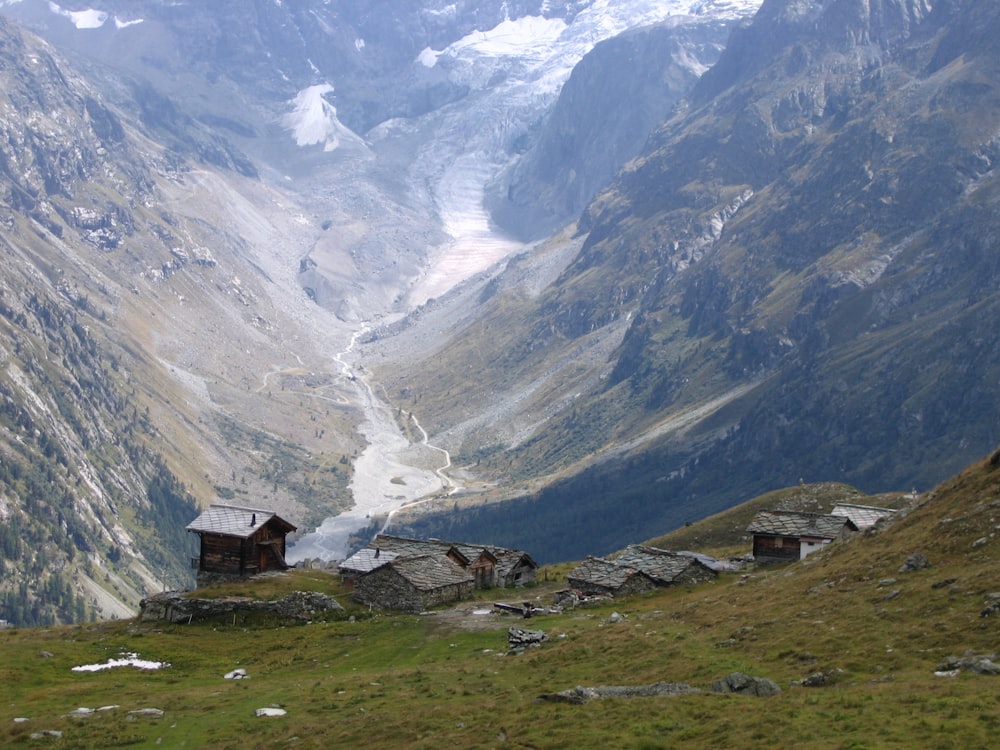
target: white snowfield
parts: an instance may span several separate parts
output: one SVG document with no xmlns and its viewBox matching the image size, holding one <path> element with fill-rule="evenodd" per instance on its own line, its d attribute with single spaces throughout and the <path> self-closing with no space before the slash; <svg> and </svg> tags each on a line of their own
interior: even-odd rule
<svg viewBox="0 0 1000 750">
<path fill-rule="evenodd" d="M 337 117 L 336 109 L 324 96 L 334 92 L 334 87 L 329 84 L 319 84 L 302 89 L 290 103 L 292 111 L 286 114 L 282 120 L 282 124 L 291 134 L 298 146 L 322 145 L 324 151 L 331 151 L 339 147 L 344 139 L 363 144 L 363 139 L 341 123 Z"/>
</svg>

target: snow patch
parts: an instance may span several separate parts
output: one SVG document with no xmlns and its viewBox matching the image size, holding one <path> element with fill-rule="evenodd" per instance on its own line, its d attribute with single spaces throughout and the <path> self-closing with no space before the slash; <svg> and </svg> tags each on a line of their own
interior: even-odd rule
<svg viewBox="0 0 1000 750">
<path fill-rule="evenodd" d="M 102 28 L 112 16 L 107 12 L 90 8 L 74 11 L 66 9 L 51 0 L 48 4 L 50 12 L 66 18 L 79 30 L 90 30 Z M 144 19 L 139 18 L 130 20 L 122 19 L 114 15 L 114 24 L 116 29 L 120 30 L 135 25 L 143 23 Z"/>
<path fill-rule="evenodd" d="M 53 2 L 49 2 L 49 8 L 51 12 L 69 19 L 77 29 L 94 29 L 101 28 L 111 15 L 109 13 L 92 9 L 85 9 L 77 11 L 72 11 L 65 9 Z"/>
<path fill-rule="evenodd" d="M 120 667 L 128 666 L 140 669 L 149 670 L 157 670 L 171 666 L 166 662 L 153 661 L 140 659 L 137 653 L 123 653 L 119 659 L 109 659 L 106 663 L 100 664 L 92 664 L 73 667 L 71 671 L 78 672 L 93 672 Z"/>
<path fill-rule="evenodd" d="M 338 120 L 336 112 L 336 108 L 325 99 L 325 95 L 334 92 L 334 87 L 329 84 L 318 84 L 301 90 L 291 102 L 293 109 L 282 118 L 282 124 L 293 136 L 298 146 L 309 146 L 322 144 L 324 151 L 332 151 L 339 147 L 343 140 L 362 142 L 360 138 Z"/>
<path fill-rule="evenodd" d="M 519 57 L 532 56 L 532 50 L 550 50 L 568 26 L 562 19 L 548 19 L 538 16 L 527 16 L 516 20 L 507 19 L 492 29 L 485 31 L 474 31 L 440 52 L 427 47 L 417 56 L 417 61 L 427 67 L 434 67 L 441 56 L 446 55 L 454 58 L 470 53 L 490 57 Z"/>
<path fill-rule="evenodd" d="M 116 28 L 120 30 L 131 26 L 140 24 L 144 22 L 144 19 L 124 20 L 119 18 L 116 15 L 114 20 Z"/>
</svg>

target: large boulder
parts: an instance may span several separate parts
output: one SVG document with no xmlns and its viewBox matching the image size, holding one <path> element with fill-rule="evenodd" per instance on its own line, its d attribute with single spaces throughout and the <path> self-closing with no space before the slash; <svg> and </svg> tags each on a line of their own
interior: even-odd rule
<svg viewBox="0 0 1000 750">
<path fill-rule="evenodd" d="M 781 692 L 781 688 L 773 680 L 766 678 L 749 676 L 739 672 L 734 672 L 726 677 L 713 681 L 711 688 L 713 692 L 726 693 L 736 693 L 757 696 L 761 697 L 775 695 Z"/>
</svg>

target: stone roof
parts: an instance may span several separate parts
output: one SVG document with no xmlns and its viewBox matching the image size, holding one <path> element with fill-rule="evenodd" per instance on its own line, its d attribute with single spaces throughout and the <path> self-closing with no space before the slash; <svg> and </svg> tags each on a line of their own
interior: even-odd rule
<svg viewBox="0 0 1000 750">
<path fill-rule="evenodd" d="M 857 527 L 850 519 L 844 516 L 791 511 L 761 510 L 754 517 L 747 529 L 750 534 L 763 534 L 794 538 L 809 537 L 828 539 L 835 539 L 840 536 L 845 527 L 856 531 Z"/>
<path fill-rule="evenodd" d="M 212 504 L 186 527 L 189 532 L 206 533 L 243 538 L 247 538 L 251 536 L 264 525 L 270 524 L 281 532 L 288 533 L 296 530 L 295 526 L 276 515 L 273 511 L 269 510 L 217 504 Z"/>
<path fill-rule="evenodd" d="M 678 551 L 677 554 L 689 556 L 697 560 L 707 567 L 717 572 L 732 571 L 743 570 L 742 562 L 730 560 L 721 560 L 712 556 L 702 553 L 690 551 Z"/>
<path fill-rule="evenodd" d="M 859 505 L 847 503 L 838 503 L 832 510 L 833 515 L 848 517 L 859 529 L 864 529 L 872 527 L 880 520 L 891 515 L 896 512 L 896 510 L 877 507 Z"/>
<path fill-rule="evenodd" d="M 390 562 L 398 557 L 398 553 L 390 551 L 383 551 L 370 548 L 363 548 L 342 562 L 338 567 L 341 572 L 367 573 Z"/>
<path fill-rule="evenodd" d="M 496 566 L 496 571 L 500 577 L 504 577 L 510 573 L 520 562 L 526 561 L 531 568 L 538 568 L 537 564 L 529 554 L 525 552 L 514 550 L 506 550 L 499 548 L 488 548 L 487 551 L 492 553 L 494 557 L 497 561 Z"/>
<path fill-rule="evenodd" d="M 630 545 L 618 556 L 614 560 L 615 564 L 631 567 L 641 571 L 657 582 L 669 584 L 673 582 L 692 565 L 701 565 L 707 568 L 709 567 L 691 555 L 678 553 L 642 545 Z"/>
<path fill-rule="evenodd" d="M 382 534 L 378 534 L 370 545 L 378 550 L 395 552 L 400 556 L 446 555 L 453 549 L 460 555 L 468 560 L 477 558 L 484 548 L 477 548 L 471 557 L 462 550 L 463 545 L 458 545 L 434 539 L 428 540 L 413 539 Z"/>
<path fill-rule="evenodd" d="M 589 557 L 568 574 L 568 579 L 572 581 L 580 581 L 612 590 L 620 588 L 636 575 L 646 575 L 641 571 L 632 567 L 597 557 Z"/>
<path fill-rule="evenodd" d="M 401 555 L 447 554 L 450 550 L 454 549 L 471 562 L 479 558 L 484 552 L 492 556 L 497 561 L 497 571 L 508 572 L 524 558 L 534 567 L 538 566 L 526 552 L 489 545 L 480 545 L 461 542 L 451 542 L 435 539 L 421 540 L 382 534 L 378 534 L 372 544 L 376 548 L 393 551 Z"/>
<path fill-rule="evenodd" d="M 388 563 L 397 573 L 417 589 L 421 591 L 429 591 L 449 585 L 475 582 L 473 577 L 451 559 L 440 554 L 421 556 L 399 556 Z"/>
</svg>

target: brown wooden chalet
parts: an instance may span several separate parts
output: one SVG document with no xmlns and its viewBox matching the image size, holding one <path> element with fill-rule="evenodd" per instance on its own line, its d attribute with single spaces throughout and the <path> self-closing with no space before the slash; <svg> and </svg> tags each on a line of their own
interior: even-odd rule
<svg viewBox="0 0 1000 750">
<path fill-rule="evenodd" d="M 756 514 L 747 530 L 753 535 L 753 555 L 756 562 L 763 563 L 792 561 L 802 559 L 833 541 L 846 537 L 852 532 L 858 531 L 858 527 L 847 517 L 803 512 L 762 510 Z"/>
<path fill-rule="evenodd" d="M 198 580 L 239 578 L 270 570 L 288 568 L 285 558 L 286 546 L 286 535 L 296 530 L 295 526 L 268 510 L 217 504 L 213 504 L 186 527 L 189 532 L 197 533 L 200 538 L 200 555 L 197 562 Z"/>
</svg>

